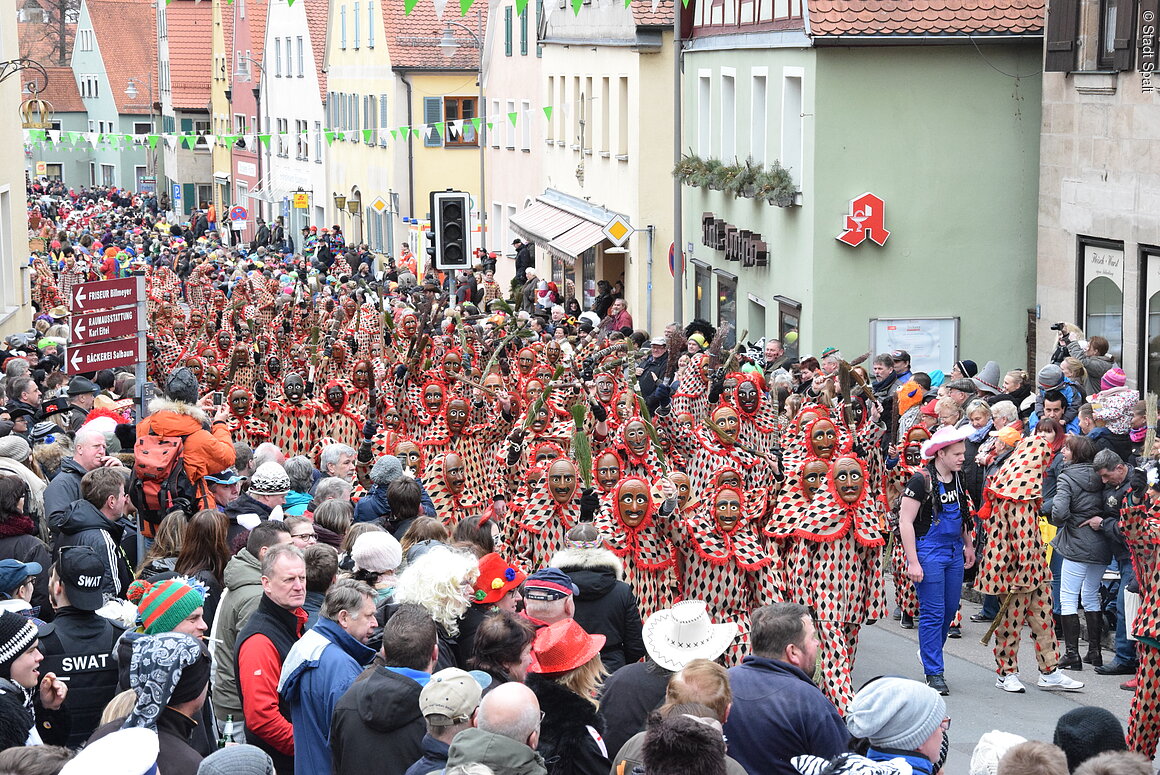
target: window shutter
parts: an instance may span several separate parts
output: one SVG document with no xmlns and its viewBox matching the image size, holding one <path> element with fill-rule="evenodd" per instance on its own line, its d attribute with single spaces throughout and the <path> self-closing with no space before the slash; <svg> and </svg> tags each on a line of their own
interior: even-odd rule
<svg viewBox="0 0 1160 775">
<path fill-rule="evenodd" d="M 1137 14 L 1136 3 L 1132 0 L 1118 0 L 1114 42 L 1113 61 L 1113 66 L 1116 70 L 1125 71 L 1132 69 L 1134 60 L 1134 37 Z"/>
<path fill-rule="evenodd" d="M 192 119 L 188 118 L 182 118 L 180 122 L 181 130 L 182 134 L 183 133 L 193 132 L 193 123 Z"/>
<path fill-rule="evenodd" d="M 536 57 L 542 57 L 543 53 L 543 47 L 539 44 L 540 37 L 539 39 L 543 16 L 543 0 L 536 0 L 536 30 L 537 34 Z"/>
<path fill-rule="evenodd" d="M 520 51 L 521 55 L 527 55 L 528 51 L 528 12 L 526 6 L 524 11 L 520 16 Z"/>
<path fill-rule="evenodd" d="M 434 124 L 443 120 L 443 106 L 441 97 L 424 97 L 424 118 L 425 130 L 424 145 L 428 147 L 441 147 L 443 143 L 442 135 Z"/>
<path fill-rule="evenodd" d="M 389 134 L 388 107 L 387 94 L 380 94 L 379 110 L 380 112 L 380 132 L 379 143 L 382 147 L 387 145 L 387 138 Z"/>
<path fill-rule="evenodd" d="M 512 14 L 513 10 L 511 6 L 506 6 L 504 10 L 505 12 L 505 55 L 510 57 L 513 53 L 513 43 Z"/>
<path fill-rule="evenodd" d="M 1051 72 L 1067 72 L 1075 69 L 1076 61 L 1076 46 L 1078 34 L 1079 0 L 1049 0 L 1046 23 L 1046 52 L 1044 70 Z"/>
</svg>

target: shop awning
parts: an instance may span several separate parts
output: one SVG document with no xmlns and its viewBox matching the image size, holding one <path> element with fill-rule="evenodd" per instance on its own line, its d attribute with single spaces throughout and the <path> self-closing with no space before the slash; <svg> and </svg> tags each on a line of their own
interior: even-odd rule
<svg viewBox="0 0 1160 775">
<path fill-rule="evenodd" d="M 548 243 L 549 252 L 558 252 L 573 258 L 577 258 L 585 251 L 602 242 L 605 238 L 603 226 L 584 220 Z"/>
<path fill-rule="evenodd" d="M 514 231 L 526 240 L 547 244 L 585 221 L 583 219 L 567 211 L 542 201 L 537 201 L 510 218 L 510 223 Z"/>
<path fill-rule="evenodd" d="M 261 180 L 256 187 L 249 192 L 249 197 L 270 203 L 279 203 L 291 196 L 291 192 L 274 178 L 268 175 Z"/>
</svg>

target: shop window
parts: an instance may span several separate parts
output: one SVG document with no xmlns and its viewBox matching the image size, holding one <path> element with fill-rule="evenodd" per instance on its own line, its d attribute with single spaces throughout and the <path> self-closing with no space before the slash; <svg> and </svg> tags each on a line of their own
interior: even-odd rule
<svg viewBox="0 0 1160 775">
<path fill-rule="evenodd" d="M 718 337 L 725 324 L 729 325 L 722 343 L 725 348 L 732 348 L 736 341 L 737 305 L 737 281 L 736 276 L 717 269 L 717 290 L 716 297 Z"/>
<path fill-rule="evenodd" d="M 1124 275 L 1123 244 L 1099 240 L 1082 240 L 1080 244 L 1080 277 L 1078 302 L 1081 325 L 1087 338 L 1098 335 L 1105 337 L 1109 343 L 1109 354 L 1121 363 L 1123 336 L 1123 303 Z"/>
</svg>

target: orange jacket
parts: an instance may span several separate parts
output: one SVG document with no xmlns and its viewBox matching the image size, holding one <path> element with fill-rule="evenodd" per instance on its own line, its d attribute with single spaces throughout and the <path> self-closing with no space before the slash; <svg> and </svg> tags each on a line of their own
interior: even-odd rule
<svg viewBox="0 0 1160 775">
<path fill-rule="evenodd" d="M 183 456 L 186 474 L 199 494 L 199 508 L 213 508 L 212 498 L 202 482 L 206 474 L 220 472 L 234 465 L 236 458 L 231 435 L 225 423 L 214 423 L 210 432 L 204 429 L 203 420 L 207 419 L 202 410 L 184 403 L 157 399 L 150 404 L 151 414 L 137 425 L 137 437 L 151 433 L 163 436 L 185 436 Z"/>
</svg>

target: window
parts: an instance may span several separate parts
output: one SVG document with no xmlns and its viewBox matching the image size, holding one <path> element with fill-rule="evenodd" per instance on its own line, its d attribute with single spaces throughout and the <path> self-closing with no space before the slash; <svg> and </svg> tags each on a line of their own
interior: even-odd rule
<svg viewBox="0 0 1160 775">
<path fill-rule="evenodd" d="M 322 149 L 323 135 L 321 122 L 314 122 L 314 156 L 315 163 L 322 164 Z"/>
<path fill-rule="evenodd" d="M 367 5 L 367 17 L 368 47 L 374 49 L 374 6 L 375 0 L 368 0 Z"/>
<path fill-rule="evenodd" d="M 234 134 L 246 134 L 248 131 L 246 117 L 244 114 L 234 114 L 233 119 L 234 119 L 233 130 Z"/>
<path fill-rule="evenodd" d="M 708 266 L 698 262 L 694 262 L 695 286 L 695 296 L 694 303 L 695 317 L 705 320 L 712 320 L 712 272 Z"/>
<path fill-rule="evenodd" d="M 600 152 L 606 156 L 610 153 L 610 128 L 611 124 L 610 81 L 609 76 L 602 77 L 599 107 L 601 119 L 600 124 Z"/>
<path fill-rule="evenodd" d="M 446 124 L 446 146 L 474 146 L 478 145 L 475 129 L 469 119 L 474 118 L 476 114 L 477 97 L 445 97 L 443 101 L 444 105 L 444 120 Z M 462 121 L 460 130 L 452 126 L 453 121 Z"/>
<path fill-rule="evenodd" d="M 736 335 L 735 331 L 737 307 L 737 277 L 721 270 L 716 270 L 717 282 L 717 323 L 719 331 L 727 322 L 729 325 L 728 334 L 723 345 L 728 348 L 732 348 L 735 343 Z"/>
<path fill-rule="evenodd" d="M 617 155 L 622 160 L 627 160 L 629 144 L 629 78 L 620 76 L 618 88 L 619 103 L 618 108 L 618 146 Z"/>
<path fill-rule="evenodd" d="M 731 68 L 722 68 L 721 80 L 720 147 L 720 161 L 726 165 L 736 163 L 736 104 L 735 77 Z"/>
<path fill-rule="evenodd" d="M 494 98 L 491 102 L 491 114 L 493 122 L 500 116 L 500 101 Z M 490 132 L 491 140 L 491 146 L 494 148 L 499 148 L 501 143 L 501 133 L 494 130 Z"/>
<path fill-rule="evenodd" d="M 1080 241 L 1079 272 L 1079 316 L 1083 321 L 1083 330 L 1088 337 L 1099 335 L 1105 337 L 1109 343 L 1108 355 L 1113 356 L 1118 364 L 1122 362 L 1124 295 L 1124 260 L 1123 243 L 1092 239 L 1085 239 Z"/>
<path fill-rule="evenodd" d="M 199 137 L 195 145 L 195 149 L 206 150 L 210 149 L 209 140 L 209 136 L 211 133 L 211 122 L 208 119 L 204 120 L 195 120 L 193 123 L 193 131 Z"/>
<path fill-rule="evenodd" d="M 115 165 L 109 164 L 100 164 L 101 178 L 101 184 L 105 186 L 111 186 L 115 185 Z"/>
<path fill-rule="evenodd" d="M 309 149 L 307 133 L 308 131 L 308 122 L 301 120 L 295 121 L 296 133 L 296 141 L 297 149 L 296 158 L 303 161 L 309 161 Z"/>
<path fill-rule="evenodd" d="M 152 126 L 150 122 L 133 122 L 133 135 L 147 135 L 152 133 Z"/>
<path fill-rule="evenodd" d="M 281 77 L 281 38 L 275 38 L 275 77 Z"/>
<path fill-rule="evenodd" d="M 302 36 L 298 36 L 296 41 L 297 45 L 297 49 L 296 51 L 297 55 L 298 77 L 300 78 L 304 77 L 304 40 Z"/>
<path fill-rule="evenodd" d="M 711 77 L 711 71 L 707 69 L 699 70 L 698 83 L 698 101 L 697 105 L 698 119 L 697 153 L 702 159 L 712 157 L 712 148 Z"/>
<path fill-rule="evenodd" d="M 553 141 L 555 137 L 555 116 L 549 119 L 546 133 L 546 137 L 549 143 Z M 548 76 L 547 85 L 548 104 L 550 104 L 555 92 L 555 76 Z M 559 106 L 555 110 L 560 111 Z"/>
<path fill-rule="evenodd" d="M 513 31 L 512 27 L 513 21 L 513 9 L 511 5 L 504 7 L 504 24 L 505 46 L 505 55 L 509 57 L 513 55 Z"/>
<path fill-rule="evenodd" d="M 237 12 L 240 18 L 245 19 L 245 0 L 236 0 L 236 6 Z"/>
<path fill-rule="evenodd" d="M 531 131 L 532 127 L 531 110 L 531 103 L 527 100 L 521 101 L 521 110 L 519 120 L 519 127 L 521 135 L 521 149 L 527 151 L 531 151 Z"/>
<path fill-rule="evenodd" d="M 443 138 L 435 124 L 444 120 L 442 98 L 436 97 L 423 97 L 424 106 L 423 117 L 423 122 L 425 126 L 424 147 L 441 147 L 443 143 Z"/>
<path fill-rule="evenodd" d="M 543 16 L 543 0 L 536 0 L 536 12 L 537 34 L 536 57 L 542 57 L 543 52 L 542 47 L 539 43 L 539 31 Z"/>
<path fill-rule="evenodd" d="M 581 80 L 579 76 L 575 76 L 572 80 L 573 124 L 572 136 L 570 142 L 575 148 L 579 148 L 579 140 L 581 132 L 581 127 L 580 123 L 583 118 L 583 104 L 584 96 L 581 90 Z"/>
<path fill-rule="evenodd" d="M 802 123 L 803 101 L 803 71 L 799 68 L 786 68 L 783 72 L 783 84 L 780 163 L 788 170 L 800 190 L 803 184 L 803 137 Z"/>
<path fill-rule="evenodd" d="M 581 143 L 583 152 L 591 155 L 593 143 L 592 137 L 596 130 L 593 119 L 595 100 L 593 88 L 593 78 L 588 76 L 585 80 L 585 93 L 586 100 L 582 105 L 584 124 L 584 129 Z"/>
<path fill-rule="evenodd" d="M 524 12 L 520 14 L 520 54 L 526 56 L 528 53 L 528 13 L 525 5 Z"/>
<path fill-rule="evenodd" d="M 353 5 L 353 46 L 356 50 L 360 48 L 361 14 L 360 2 L 355 1 Z M 373 2 L 373 0 L 368 0 L 368 2 Z"/>
<path fill-rule="evenodd" d="M 767 105 L 767 77 L 765 68 L 754 68 L 752 77 L 751 120 L 751 135 L 749 156 L 755 163 L 764 165 L 766 159 Z"/>
<path fill-rule="evenodd" d="M 1100 0 L 1099 38 L 1097 66 L 1101 69 L 1128 70 L 1132 69 L 1133 63 L 1135 24 L 1135 3 L 1130 0 Z"/>
<path fill-rule="evenodd" d="M 286 135 L 288 131 L 288 119 L 277 119 L 277 155 L 284 158 L 288 158 L 287 147 L 287 140 Z"/>
<path fill-rule="evenodd" d="M 509 114 L 515 112 L 515 100 L 506 100 L 506 110 L 505 114 L 502 118 L 502 122 L 505 128 L 505 147 L 514 151 L 515 145 L 515 141 L 516 127 L 512 124 Z"/>
<path fill-rule="evenodd" d="M 387 141 L 389 124 L 388 99 L 387 94 L 380 94 L 379 101 L 379 125 L 381 129 L 379 139 L 379 146 L 387 146 Z"/>
<path fill-rule="evenodd" d="M 340 47 L 345 50 L 347 48 L 346 21 L 346 6 L 344 5 L 340 7 Z"/>
<path fill-rule="evenodd" d="M 252 79 L 252 67 L 251 50 L 247 50 L 246 53 L 244 62 L 245 64 L 245 72 L 247 80 Z"/>
</svg>

